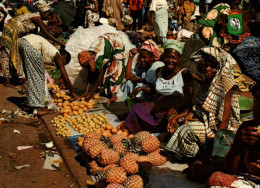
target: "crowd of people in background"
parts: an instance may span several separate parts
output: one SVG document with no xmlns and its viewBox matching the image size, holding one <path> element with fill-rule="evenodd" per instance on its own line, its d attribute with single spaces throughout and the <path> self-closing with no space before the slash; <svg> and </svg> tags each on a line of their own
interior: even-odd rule
<svg viewBox="0 0 260 188">
<path fill-rule="evenodd" d="M 260 182 L 259 143 L 259 123 L 260 41 L 259 34 L 260 12 L 260 2 L 256 0 L 145 0 L 113 0 L 39 1 L 7 0 L 0 3 L 0 74 L 3 84 L 7 87 L 13 87 L 22 83 L 27 83 L 28 106 L 36 109 L 39 116 L 54 113 L 45 105 L 50 101 L 46 82 L 53 82 L 45 65 L 55 66 L 60 72 L 66 86 L 73 98 L 83 97 L 88 101 L 97 92 L 106 95 L 112 103 L 121 97 L 130 110 L 125 122 L 127 127 L 132 134 L 142 131 L 157 132 L 168 132 L 170 136 L 165 147 L 177 160 L 188 161 L 190 167 L 187 171 L 188 178 L 199 180 L 209 178 L 208 186 L 231 186 L 242 185 L 253 186 Z M 245 91 L 253 93 L 254 103 L 253 116 L 241 120 L 239 95 Z M 223 164 L 228 164 L 228 169 L 221 169 L 212 165 L 213 159 Z M 211 167 L 204 172 L 205 177 L 197 177 L 195 172 L 204 167 Z M 224 147 L 217 142 L 225 137 Z M 245 82 L 244 75 L 252 81 Z M 242 181 L 237 175 L 244 176 Z M 211 154 L 204 154 L 210 150 Z M 218 170 L 225 173 L 214 172 Z M 81 81 L 84 86 L 79 86 Z"/>
</svg>

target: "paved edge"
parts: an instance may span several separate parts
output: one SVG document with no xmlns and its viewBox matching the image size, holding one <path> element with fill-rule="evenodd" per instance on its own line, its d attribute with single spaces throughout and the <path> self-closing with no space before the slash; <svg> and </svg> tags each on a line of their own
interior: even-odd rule
<svg viewBox="0 0 260 188">
<path fill-rule="evenodd" d="M 40 118 L 42 119 L 44 124 L 47 128 L 52 138 L 55 145 L 58 149 L 63 160 L 66 166 L 67 166 L 79 187 L 83 188 L 87 187 L 86 179 L 87 180 L 91 180 L 91 177 L 86 174 L 86 167 L 81 166 L 80 163 L 74 158 L 78 156 L 69 140 L 60 136 L 58 136 L 57 137 L 55 128 L 51 125 L 51 120 L 59 114 L 57 113 L 55 114 L 47 115 Z"/>
</svg>

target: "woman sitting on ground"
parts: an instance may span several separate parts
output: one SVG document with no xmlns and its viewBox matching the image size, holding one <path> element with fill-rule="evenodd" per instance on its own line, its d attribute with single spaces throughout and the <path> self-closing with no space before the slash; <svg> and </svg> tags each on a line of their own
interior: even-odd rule
<svg viewBox="0 0 260 188">
<path fill-rule="evenodd" d="M 260 88 L 259 84 L 254 87 L 252 92 L 254 96 L 254 100 L 253 113 L 254 118 L 243 122 L 239 128 L 236 134 L 235 139 L 231 148 L 229 152 L 225 158 L 226 166 L 225 172 L 232 174 L 231 175 L 220 172 L 216 172 L 212 174 L 208 181 L 208 187 L 215 187 L 219 186 L 232 187 L 256 187 L 256 184 L 260 184 L 260 141 L 259 139 L 260 135 L 259 131 L 260 117 Z M 233 175 L 234 174 L 241 175 L 239 176 Z"/>
<path fill-rule="evenodd" d="M 157 96 L 154 102 L 149 102 L 137 103 L 132 109 L 125 121 L 127 127 L 131 133 L 136 133 L 145 130 L 152 132 L 166 132 L 167 124 L 167 114 L 171 115 L 177 112 L 181 113 L 187 108 L 188 104 L 188 100 L 190 97 L 192 88 L 191 87 L 192 78 L 188 70 L 182 68 L 178 65 L 180 56 L 184 47 L 184 43 L 171 39 L 167 40 L 164 46 L 165 50 L 161 58 L 165 65 L 164 67 L 157 69 L 156 75 L 156 79 L 155 88 L 150 88 L 150 90 L 155 90 Z"/>
<path fill-rule="evenodd" d="M 181 159 L 184 157 L 196 157 L 199 151 L 201 151 L 202 147 L 206 146 L 208 142 L 221 132 L 221 130 L 229 130 L 235 133 L 239 127 L 240 113 L 238 101 L 238 96 L 233 89 L 234 84 L 233 65 L 236 62 L 232 56 L 222 49 L 215 47 L 203 47 L 197 52 L 191 55 L 191 59 L 198 63 L 198 69 L 203 73 L 205 80 L 201 82 L 201 90 L 195 94 L 194 106 L 191 112 L 184 114 L 180 117 L 184 117 L 188 114 L 186 118 L 187 123 L 177 128 L 166 146 L 166 149 L 173 152 L 173 154 L 176 158 Z M 171 119 L 173 121 L 177 121 L 179 117 Z"/>
<path fill-rule="evenodd" d="M 91 99 L 94 93 L 99 88 L 97 87 L 102 86 L 106 91 L 107 95 L 110 95 L 110 99 L 109 102 L 113 102 L 117 100 L 116 94 L 119 90 L 120 85 L 123 80 L 125 72 L 125 54 L 124 56 L 125 46 L 123 40 L 119 34 L 113 33 L 108 33 L 101 36 L 93 42 L 87 51 L 83 51 L 78 54 L 79 63 L 80 63 L 82 67 L 87 68 L 88 72 L 88 81 L 86 90 L 82 96 L 87 100 Z M 92 89 L 90 90 L 90 85 L 93 85 Z"/>
<path fill-rule="evenodd" d="M 139 61 L 136 65 L 134 69 L 132 69 L 132 64 L 134 56 L 138 53 L 136 48 L 129 51 L 129 56 L 128 63 L 126 67 L 126 69 L 125 78 L 128 80 L 121 86 L 121 90 L 123 93 L 123 100 L 127 102 L 131 99 L 129 98 L 134 98 L 138 100 L 139 101 L 152 99 L 151 94 L 147 95 L 147 93 L 150 93 L 150 85 L 155 85 L 156 79 L 156 69 L 163 66 L 163 62 L 157 61 L 160 58 L 159 49 L 155 42 L 152 40 L 146 40 L 141 47 L 141 48 L 140 52 L 138 56 L 138 61 Z"/>
</svg>

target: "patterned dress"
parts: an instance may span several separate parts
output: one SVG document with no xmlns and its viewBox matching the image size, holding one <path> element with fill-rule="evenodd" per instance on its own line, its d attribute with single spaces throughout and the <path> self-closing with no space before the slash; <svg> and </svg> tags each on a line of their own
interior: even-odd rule
<svg viewBox="0 0 260 188">
<path fill-rule="evenodd" d="M 120 85 L 122 82 L 124 78 L 125 68 L 125 46 L 122 38 L 118 34 L 114 33 L 108 33 L 101 36 L 95 41 L 92 44 L 88 50 L 89 51 L 91 51 L 96 52 L 95 63 L 95 68 L 100 71 L 104 66 L 105 68 L 105 74 L 102 84 L 107 90 L 110 86 L 111 93 L 117 93 L 119 90 Z"/>
<path fill-rule="evenodd" d="M 14 18 L 8 21 L 4 26 L 3 34 L 1 39 L 0 41 L 0 45 L 5 47 L 4 49 L 0 50 L 0 56 L 2 60 L 1 62 L 2 68 L 2 72 L 0 72 L 0 76 L 10 78 L 14 75 L 18 75 L 19 78 L 24 77 L 23 69 L 22 65 L 22 61 L 18 48 L 18 41 L 20 36 L 28 34 L 28 33 L 36 28 L 36 25 L 32 22 L 30 18 L 40 16 L 39 13 L 31 13 L 27 14 L 24 14 Z M 13 74 L 12 73 L 12 69 L 13 71 L 14 69 Z"/>
<path fill-rule="evenodd" d="M 24 67 L 28 88 L 27 86 L 28 97 L 27 95 L 28 106 L 33 107 L 45 107 L 50 100 L 51 99 L 46 86 L 46 78 L 47 72 L 44 66 L 45 63 L 54 63 L 54 58 L 58 51 L 54 46 L 41 36 L 31 34 L 26 36 L 19 40 L 19 48 L 24 63 Z"/>
<path fill-rule="evenodd" d="M 222 120 L 224 112 L 225 95 L 235 84 L 233 72 L 233 66 L 236 62 L 232 56 L 222 49 L 215 47 L 204 47 L 198 52 L 190 56 L 196 61 L 201 61 L 200 51 L 205 53 L 210 55 L 217 59 L 219 63 L 220 67 L 213 80 L 208 90 L 208 94 L 204 92 L 199 96 L 205 99 L 202 105 L 198 103 L 198 105 L 193 109 L 197 112 L 196 114 L 198 119 L 193 119 L 186 124 L 178 127 L 167 144 L 166 149 L 173 152 L 175 157 L 180 159 L 184 156 L 191 157 L 195 157 L 199 150 L 206 142 L 208 138 L 214 138 L 217 130 L 217 126 Z M 231 98 L 231 115 L 228 124 L 227 129 L 235 133 L 240 125 L 240 112 L 238 100 L 238 95 L 235 91 Z M 206 99 L 204 94 L 207 94 Z"/>
<path fill-rule="evenodd" d="M 98 22 L 99 18 L 99 14 L 95 12 L 91 11 L 93 10 L 88 10 L 86 11 L 85 22 L 85 27 L 88 28 L 93 27 L 95 24 L 95 22 Z M 92 2 L 89 6 L 91 8 L 98 8 L 96 7 L 95 6 L 95 2 L 98 3 L 97 2 L 96 0 L 93 4 Z"/>
</svg>

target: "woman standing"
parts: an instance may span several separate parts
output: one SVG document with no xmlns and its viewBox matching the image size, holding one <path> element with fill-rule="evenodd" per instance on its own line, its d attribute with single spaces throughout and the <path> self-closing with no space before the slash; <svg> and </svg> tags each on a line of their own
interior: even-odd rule
<svg viewBox="0 0 260 188">
<path fill-rule="evenodd" d="M 86 90 L 82 96 L 82 97 L 86 97 L 86 101 L 87 100 L 91 99 L 94 93 L 101 84 L 106 90 L 108 95 L 112 95 L 110 101 L 110 102 L 114 102 L 116 99 L 116 94 L 119 89 L 119 87 L 123 80 L 125 71 L 125 54 L 124 56 L 125 46 L 123 40 L 118 34 L 114 33 L 108 33 L 101 36 L 93 42 L 87 51 L 83 51 L 78 54 L 79 64 L 80 62 L 81 66 L 88 69 L 88 82 Z M 91 83 L 94 85 L 90 91 L 90 87 Z"/>
<path fill-rule="evenodd" d="M 89 6 L 84 7 L 86 8 L 85 25 L 85 27 L 88 28 L 93 27 L 95 24 L 95 22 L 98 22 L 99 18 L 99 13 L 98 4 L 97 0 L 90 0 L 90 2 Z"/>
<path fill-rule="evenodd" d="M 202 89 L 197 94 L 195 98 L 195 103 L 192 112 L 184 114 L 180 117 L 184 117 L 188 114 L 186 118 L 187 123 L 177 128 L 166 146 L 166 150 L 172 151 L 176 158 L 180 159 L 184 156 L 189 157 L 195 157 L 200 149 L 208 143 L 209 139 L 214 138 L 222 132 L 222 130 L 228 130 L 234 132 L 236 132 L 240 124 L 240 113 L 238 101 L 238 96 L 233 89 L 234 84 L 233 65 L 236 62 L 232 56 L 222 49 L 215 47 L 204 47 L 197 52 L 191 55 L 191 57 L 195 62 L 199 63 L 199 69 L 204 75 L 205 79 L 202 83 Z M 177 121 L 177 118 L 173 120 Z"/>
<path fill-rule="evenodd" d="M 180 56 L 184 47 L 184 43 L 179 41 L 170 39 L 171 40 L 167 40 L 164 46 L 165 50 L 163 56 L 162 54 L 162 59 L 165 65 L 165 66 L 157 70 L 155 88 L 153 88 L 157 94 L 155 102 L 149 102 L 137 103 L 132 109 L 125 121 L 127 127 L 131 133 L 136 133 L 145 130 L 153 132 L 166 132 L 167 124 L 167 115 L 171 115 L 177 112 L 182 113 L 182 111 L 186 109 L 188 104 L 188 99 L 191 93 L 191 78 L 190 74 L 188 70 L 182 68 L 178 65 Z"/>
<path fill-rule="evenodd" d="M 32 107 L 37 109 L 38 116 L 42 116 L 54 112 L 53 110 L 49 110 L 46 108 L 48 104 L 52 100 L 50 96 L 48 91 L 46 82 L 47 78 L 47 72 L 44 66 L 45 63 L 55 63 L 61 68 L 60 64 L 66 64 L 70 59 L 70 55 L 65 53 L 62 57 L 59 52 L 52 44 L 42 37 L 34 34 L 30 34 L 21 38 L 18 43 L 19 48 L 23 62 L 24 66 L 25 73 L 27 81 L 27 90 L 28 95 L 27 98 L 28 106 Z M 61 71 L 63 77 L 66 83 L 66 75 L 64 78 L 64 67 Z M 69 81 L 68 88 L 72 87 Z M 72 97 L 76 96 L 72 91 Z"/>
<path fill-rule="evenodd" d="M 152 17 L 151 22 L 152 27 L 154 27 L 154 31 L 158 39 L 158 41 L 162 43 L 165 42 L 168 30 L 168 5 L 166 0 L 152 0 L 150 8 L 151 13 Z"/>
<path fill-rule="evenodd" d="M 39 12 L 35 13 L 25 14 L 14 18 L 9 21 L 4 25 L 3 34 L 1 38 L 0 45 L 0 53 L 2 69 L 2 72 L 0 72 L 0 76 L 5 77 L 5 86 L 12 86 L 9 79 L 13 77 L 24 78 L 24 74 L 22 66 L 22 60 L 18 48 L 18 42 L 19 38 L 32 32 L 37 32 L 38 27 L 40 27 L 44 34 L 55 42 L 63 46 L 65 44 L 56 40 L 48 31 L 46 26 L 43 22 L 43 20 L 47 20 L 50 13 L 50 8 L 45 1 L 38 1 L 38 8 Z"/>
<path fill-rule="evenodd" d="M 109 17 L 116 19 L 118 25 L 117 28 L 119 30 L 123 30 L 124 27 L 121 20 L 124 15 L 123 13 L 123 9 L 121 0 L 104 0 L 104 3 L 103 10 L 107 15 Z"/>
</svg>

